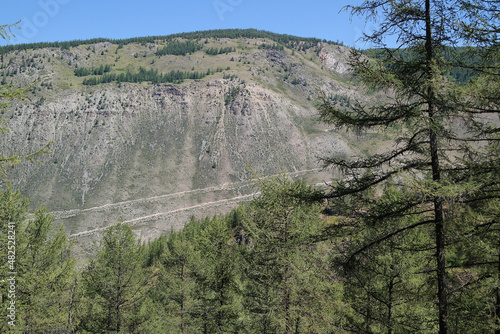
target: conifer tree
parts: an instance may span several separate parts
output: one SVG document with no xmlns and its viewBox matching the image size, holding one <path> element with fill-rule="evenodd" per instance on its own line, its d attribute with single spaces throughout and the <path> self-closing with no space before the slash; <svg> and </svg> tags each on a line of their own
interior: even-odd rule
<svg viewBox="0 0 500 334">
<path fill-rule="evenodd" d="M 51 143 L 50 142 L 35 152 L 21 157 L 18 153 L 11 156 L 3 156 L 1 151 L 0 154 L 0 185 L 8 183 L 8 179 L 5 178 L 6 174 L 6 167 L 16 165 L 22 160 L 36 160 L 37 156 L 51 153 L 48 149 Z M 33 87 L 33 84 L 25 88 L 15 88 L 11 85 L 2 83 L 0 86 L 0 111 L 5 111 L 10 103 L 14 100 L 19 99 L 25 99 L 25 93 Z M 12 29 L 17 28 L 20 21 L 14 24 L 10 24 L 0 25 L 0 37 L 3 39 L 9 39 L 13 36 Z M 9 129 L 0 124 L 0 132 L 5 133 Z M 4 118 L 0 117 L 0 122 L 7 122 Z"/>
<path fill-rule="evenodd" d="M 17 192 L 8 189 L 0 192 L 0 221 L 2 228 L 0 232 L 0 238 L 2 242 L 1 252 L 3 258 L 13 260 L 2 262 L 0 269 L 0 277 L 3 309 L 7 310 L 6 302 L 14 299 L 16 308 L 14 326 L 9 326 L 3 321 L 9 319 L 5 316 L 2 320 L 0 329 L 6 333 L 10 330 L 30 332 L 55 331 L 62 331 L 66 329 L 70 310 L 71 283 L 75 277 L 74 266 L 74 260 L 70 257 L 69 247 L 64 229 L 55 229 L 53 225 L 54 218 L 41 209 L 36 212 L 33 219 L 26 220 L 28 205 L 28 200 Z M 15 297 L 8 298 L 7 282 L 10 277 L 7 273 L 15 271 L 15 276 Z M 11 253 L 11 257 L 6 256 Z"/>
<path fill-rule="evenodd" d="M 192 242 L 181 232 L 169 236 L 165 243 L 165 248 L 159 259 L 160 272 L 157 286 L 151 291 L 152 297 L 161 309 L 162 316 L 165 323 L 165 330 L 171 333 L 189 333 L 194 331 L 198 324 L 195 318 L 195 309 L 197 305 L 195 289 L 196 285 L 193 275 L 198 256 L 195 252 Z"/>
<path fill-rule="evenodd" d="M 464 26 L 469 26 L 464 16 L 475 15 L 477 7 L 467 6 L 465 1 L 402 0 L 386 1 L 364 1 L 360 6 L 348 6 L 354 15 L 366 15 L 370 18 L 380 20 L 379 27 L 363 38 L 379 50 L 382 60 L 373 62 L 357 51 L 353 51 L 350 61 L 354 73 L 369 89 L 382 89 L 389 93 L 389 100 L 374 105 L 366 106 L 358 102 L 352 104 L 350 108 L 340 108 L 325 97 L 319 109 L 323 119 L 338 126 L 356 130 L 377 129 L 399 130 L 394 149 L 368 158 L 345 159 L 331 158 L 324 159 L 327 165 L 339 167 L 346 172 L 347 178 L 334 186 L 323 198 L 342 199 L 352 195 L 364 209 L 355 211 L 365 224 L 384 224 L 385 220 L 404 216 L 418 218 L 383 234 L 373 236 L 348 257 L 352 261 L 358 258 L 367 249 L 413 229 L 433 228 L 433 242 L 426 247 L 434 250 L 433 283 L 436 287 L 437 323 L 441 334 L 449 333 L 449 299 L 452 292 L 448 281 L 451 273 L 447 268 L 446 252 L 447 244 L 466 233 L 463 226 L 452 229 L 451 224 L 456 216 L 452 203 L 465 203 L 471 194 L 478 194 L 483 185 L 464 176 L 470 171 L 466 162 L 469 152 L 482 151 L 481 147 L 472 143 L 488 142 L 487 133 L 478 121 L 478 116 L 492 110 L 474 110 L 478 101 L 467 96 L 470 86 L 461 87 L 449 79 L 448 74 L 453 67 L 465 67 L 468 62 L 466 53 L 450 53 L 456 45 L 463 41 Z M 378 202 L 362 196 L 365 191 L 374 189 L 391 179 L 395 180 L 397 187 L 409 189 L 405 197 L 388 202 Z M 491 22 L 498 22 L 498 11 L 494 2 L 482 2 L 480 14 Z M 386 45 L 386 37 L 393 37 L 397 44 L 395 51 Z M 492 197 L 499 196 L 494 188 L 490 187 Z M 481 62 L 479 68 L 489 68 L 488 63 Z"/>
<path fill-rule="evenodd" d="M 86 314 L 81 322 L 81 329 L 92 332 L 135 332 L 150 316 L 147 311 L 145 301 L 152 277 L 143 267 L 143 249 L 135 239 L 130 226 L 123 224 L 116 224 L 105 231 L 96 254 L 83 273 L 82 277 L 86 295 L 91 301 L 87 306 Z"/>
<path fill-rule="evenodd" d="M 66 328 L 70 306 L 70 298 L 75 274 L 74 269 L 75 261 L 71 256 L 66 234 L 63 228 L 56 229 L 53 225 L 54 218 L 46 213 L 44 208 L 37 210 L 34 219 L 30 219 L 19 235 L 17 241 L 18 255 L 17 259 L 18 287 L 18 305 L 21 312 L 20 316 L 26 332 L 47 331 L 62 331 Z"/>
<path fill-rule="evenodd" d="M 236 264 L 238 260 L 233 239 L 233 233 L 225 217 L 206 218 L 203 222 L 201 231 L 191 239 L 197 253 L 197 262 L 194 268 L 193 277 L 196 283 L 195 292 L 197 304 L 193 311 L 193 316 L 199 320 L 198 333 L 227 333 L 239 331 L 239 325 L 237 321 L 238 315 L 241 310 L 241 306 L 239 302 L 239 279 Z"/>
<path fill-rule="evenodd" d="M 311 195 L 312 190 L 302 182 L 292 183 L 285 175 L 277 178 L 267 179 L 260 179 L 258 183 L 261 194 L 250 203 L 249 211 L 243 222 L 243 230 L 249 246 L 242 248 L 245 283 L 245 305 L 252 318 L 252 330 L 259 333 L 300 332 L 324 332 L 333 327 L 332 321 L 326 321 L 333 313 L 334 303 L 325 302 L 325 289 L 331 292 L 333 288 L 330 283 L 320 256 L 315 250 L 312 236 L 318 233 L 323 224 L 319 217 L 319 208 L 302 199 L 297 195 Z"/>
<path fill-rule="evenodd" d="M 10 39 L 15 36 L 12 30 L 15 28 L 20 29 L 19 26 L 20 21 L 17 22 L 13 24 L 4 24 L 0 25 L 0 37 L 3 39 Z"/>
<path fill-rule="evenodd" d="M 6 333 L 13 327 L 8 324 L 9 320 L 14 320 L 14 325 L 16 318 L 12 319 L 7 317 L 9 310 L 10 302 L 13 298 L 8 298 L 9 294 L 13 297 L 9 282 L 9 272 L 16 268 L 16 248 L 15 241 L 16 235 L 19 236 L 22 229 L 22 224 L 26 219 L 29 201 L 18 192 L 8 189 L 0 191 L 0 241 L 1 243 L 0 254 L 3 260 L 0 264 L 0 293 L 2 296 L 0 300 L 1 309 L 0 312 L 1 319 L 0 326 L 1 333 Z M 9 234 L 11 240 L 9 243 Z M 20 317 L 18 313 L 17 319 Z"/>
<path fill-rule="evenodd" d="M 414 229 L 389 237 L 384 243 L 377 243 L 350 259 L 354 252 L 371 240 L 373 235 L 384 235 L 397 229 L 411 224 L 404 216 L 385 220 L 383 224 L 365 224 L 361 221 L 354 224 L 355 228 L 344 231 L 338 243 L 342 245 L 338 253 L 333 254 L 333 263 L 343 281 L 344 293 L 343 299 L 351 312 L 346 312 L 347 322 L 346 327 L 355 332 L 391 333 L 410 332 L 421 332 L 430 331 L 433 327 L 432 316 L 435 311 L 434 302 L 427 297 L 428 285 L 423 268 L 432 262 L 432 251 L 426 249 L 422 250 L 422 246 L 428 243 L 429 229 Z M 378 202 L 392 202 L 398 198 L 404 198 L 404 193 L 388 185 Z M 421 218 L 416 214 L 411 220 L 416 221 Z"/>
</svg>

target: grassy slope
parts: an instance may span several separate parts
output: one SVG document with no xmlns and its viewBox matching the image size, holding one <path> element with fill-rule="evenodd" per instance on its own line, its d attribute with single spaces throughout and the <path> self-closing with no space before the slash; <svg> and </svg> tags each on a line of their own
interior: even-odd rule
<svg viewBox="0 0 500 334">
<path fill-rule="evenodd" d="M 62 49 L 57 47 L 24 49 L 4 54 L 0 73 L 18 71 L 17 75 L 6 76 L 6 81 L 24 86 L 40 77 L 41 81 L 30 95 L 30 101 L 13 105 L 12 133 L 5 137 L 2 145 L 12 152 L 28 153 L 50 140 L 55 140 L 54 155 L 43 159 L 44 165 L 29 165 L 12 175 L 16 187 L 20 187 L 33 201 L 35 206 L 45 204 L 52 210 L 77 210 L 57 215 L 60 222 L 64 222 L 70 234 L 107 226 L 120 217 L 137 222 L 137 233 L 147 237 L 183 222 L 190 213 L 207 214 L 203 207 L 161 218 L 162 224 L 149 220 L 144 223 L 135 219 L 210 202 L 238 197 L 253 191 L 243 181 L 250 176 L 246 170 L 247 161 L 257 172 L 267 175 L 285 170 L 291 172 L 317 166 L 315 149 L 346 151 L 349 147 L 336 131 L 324 132 L 329 128 L 316 122 L 314 102 L 319 90 L 362 98 L 356 88 L 344 83 L 346 76 L 327 70 L 318 55 L 320 49 L 334 47 L 329 44 L 319 46 L 316 41 L 307 44 L 285 44 L 283 51 L 259 49 L 261 44 L 276 45 L 276 38 L 199 38 L 204 49 L 185 56 L 156 56 L 155 52 L 170 42 L 166 40 L 141 43 L 112 43 L 108 41 L 77 45 Z M 123 84 L 81 85 L 85 77 L 75 77 L 74 69 L 84 67 L 96 67 L 107 64 L 112 66 L 111 73 L 134 72 L 141 67 L 167 73 L 172 70 L 197 71 L 220 68 L 225 70 L 198 81 L 188 80 L 179 85 Z M 234 47 L 237 51 L 216 56 L 206 55 L 205 49 Z M 356 142 L 356 150 L 365 151 L 374 144 L 370 141 L 345 137 Z M 194 189 L 210 188 L 221 184 L 230 184 L 229 189 L 188 193 Z M 326 175 L 313 174 L 311 181 L 321 182 Z M 129 202 L 100 209 L 92 208 L 124 201 Z M 186 194 L 170 197 L 161 196 L 180 192 Z M 211 206 L 225 211 L 229 206 Z M 175 41 L 185 41 L 185 37 L 177 37 Z"/>
</svg>

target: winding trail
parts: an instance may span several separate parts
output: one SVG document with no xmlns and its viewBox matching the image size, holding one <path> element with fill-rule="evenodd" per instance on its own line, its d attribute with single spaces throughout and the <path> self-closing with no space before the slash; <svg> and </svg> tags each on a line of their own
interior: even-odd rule
<svg viewBox="0 0 500 334">
<path fill-rule="evenodd" d="M 207 207 L 233 202 L 238 202 L 246 199 L 250 199 L 254 196 L 259 194 L 258 192 L 252 194 L 239 196 L 227 199 L 220 200 L 218 201 L 208 202 L 188 207 L 181 208 L 165 212 L 161 212 L 124 221 L 121 223 L 127 223 L 132 226 L 133 226 L 143 221 L 146 221 L 152 218 L 155 218 L 163 216 L 172 215 L 177 213 L 194 209 L 198 208 Z M 69 238 L 81 237 L 106 230 L 110 226 L 90 230 L 81 232 L 69 235 Z"/>
<path fill-rule="evenodd" d="M 188 194 L 198 194 L 216 191 L 230 190 L 239 187 L 249 186 L 254 180 L 250 181 L 227 183 L 221 185 L 161 195 L 106 204 L 99 206 L 92 207 L 84 209 L 77 209 L 57 211 L 50 212 L 50 214 L 60 219 L 65 219 L 73 217 L 77 215 L 121 207 L 125 205 L 138 204 L 145 203 L 157 200 L 178 197 Z M 246 195 L 241 195 L 234 197 L 216 201 L 206 202 L 187 207 L 184 207 L 164 212 L 160 212 L 124 221 L 132 226 L 151 219 L 175 214 L 181 212 L 206 207 L 210 207 L 250 199 L 254 196 L 260 193 L 256 192 Z M 76 238 L 89 235 L 105 230 L 109 227 L 108 226 L 80 232 L 69 235 L 69 238 Z M 294 176 L 310 172 L 320 171 L 320 168 L 313 168 L 315 169 L 302 170 L 294 172 L 286 173 L 287 175 Z M 262 178 L 267 178 L 275 176 L 280 174 L 273 174 Z"/>
<path fill-rule="evenodd" d="M 226 183 L 221 185 L 217 186 L 191 190 L 180 192 L 160 195 L 144 198 L 137 199 L 105 204 L 104 205 L 92 207 L 84 209 L 76 209 L 50 212 L 50 214 L 55 215 L 66 215 L 79 214 L 88 212 L 105 210 L 111 208 L 120 207 L 124 205 L 143 203 L 160 199 L 164 199 L 174 197 L 178 197 L 185 194 L 189 194 L 204 193 L 208 192 L 228 189 L 227 186 L 239 184 L 242 185 L 245 183 Z"/>
</svg>

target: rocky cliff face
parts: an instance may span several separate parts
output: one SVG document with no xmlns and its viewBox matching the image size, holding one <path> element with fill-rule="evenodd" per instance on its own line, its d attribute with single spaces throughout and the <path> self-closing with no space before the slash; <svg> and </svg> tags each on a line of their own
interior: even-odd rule
<svg viewBox="0 0 500 334">
<path fill-rule="evenodd" d="M 285 171 L 317 183 L 331 178 L 330 172 L 319 172 L 320 164 L 318 157 L 332 154 L 343 155 L 352 154 L 353 150 L 343 136 L 327 129 L 317 121 L 314 99 L 319 90 L 330 96 L 338 95 L 346 99 L 359 93 L 339 79 L 349 70 L 343 58 L 347 51 L 338 46 L 319 45 L 316 51 L 264 50 L 244 45 L 254 41 L 228 40 L 212 41 L 224 45 L 234 45 L 236 52 L 208 58 L 202 51 L 183 57 L 178 56 L 156 57 L 154 52 L 159 46 L 129 44 L 123 48 L 107 43 L 63 50 L 52 48 L 6 54 L 3 66 L 4 71 L 18 70 L 11 80 L 18 85 L 41 76 L 43 85 L 30 94 L 30 100 L 13 104 L 8 127 L 12 130 L 0 138 L 2 153 L 29 153 L 51 140 L 54 154 L 41 158 L 42 164 L 34 163 L 16 168 L 10 174 L 14 187 L 22 190 L 32 200 L 33 206 L 46 205 L 82 249 L 104 228 L 120 220 L 131 223 L 139 237 L 148 238 L 182 227 L 190 215 L 202 216 L 227 211 L 240 201 L 249 200 L 254 192 L 250 180 L 253 176 L 248 167 L 264 177 Z M 219 64 L 227 70 L 200 80 L 190 80 L 182 84 L 114 83 L 82 87 L 81 78 L 74 77 L 72 70 L 77 67 L 92 66 L 108 61 L 105 57 L 116 49 L 114 56 L 118 65 L 132 70 L 149 62 L 164 72 L 172 68 L 204 68 Z M 36 64 L 24 70 L 19 70 L 28 61 Z M 137 52 L 144 52 L 143 59 L 136 60 Z"/>
<path fill-rule="evenodd" d="M 329 69 L 337 73 L 342 74 L 348 74 L 350 71 L 350 67 L 346 61 L 349 56 L 349 49 L 342 46 L 331 46 L 327 48 L 322 48 L 318 55 L 322 63 Z"/>
</svg>

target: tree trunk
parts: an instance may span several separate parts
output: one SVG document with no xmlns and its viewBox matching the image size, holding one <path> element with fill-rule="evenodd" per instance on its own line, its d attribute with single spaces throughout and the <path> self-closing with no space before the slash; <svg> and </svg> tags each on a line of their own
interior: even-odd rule
<svg viewBox="0 0 500 334">
<path fill-rule="evenodd" d="M 285 289 L 285 294 L 283 302 L 284 313 L 285 319 L 285 333 L 290 334 L 292 334 L 292 328 L 290 312 L 290 294 L 289 289 L 287 286 Z"/>
<path fill-rule="evenodd" d="M 72 294 L 68 318 L 66 333 L 69 334 L 72 322 L 72 316 L 74 304 L 75 297 L 77 285 L 78 285 L 78 279 L 76 276 Z"/>
<path fill-rule="evenodd" d="M 448 334 L 447 304 L 446 277 L 445 248 L 445 235 L 442 198 L 436 197 L 434 200 L 435 225 L 436 251 L 437 275 L 438 291 L 439 327 L 439 334 Z M 433 177 L 434 182 L 440 180 L 438 179 Z M 433 175 L 434 173 L 434 158 L 433 160 Z M 433 141 L 431 135 L 431 146 Z M 439 162 L 436 163 L 439 167 Z"/>
<path fill-rule="evenodd" d="M 186 325 L 184 321 L 184 301 L 185 297 L 183 292 L 181 295 L 180 311 L 181 329 L 181 333 L 184 333 L 186 330 Z M 181 268 L 181 280 L 184 284 L 185 279 L 184 270 L 185 264 L 183 261 Z"/>
<path fill-rule="evenodd" d="M 441 172 L 438 151 L 438 146 L 435 109 L 434 101 L 433 76 L 433 69 L 434 51 L 431 24 L 431 11 L 430 0 L 425 0 L 426 39 L 425 47 L 426 51 L 427 69 L 428 73 L 427 82 L 429 82 L 427 99 L 429 120 L 429 131 L 432 177 L 434 182 L 439 182 L 441 178 Z M 436 248 L 437 276 L 438 289 L 439 329 L 440 334 L 448 334 L 447 313 L 446 272 L 445 265 L 445 242 L 444 219 L 442 198 L 436 196 L 433 201 L 434 209 Z"/>
<path fill-rule="evenodd" d="M 118 268 L 118 276 L 117 291 L 115 308 L 116 314 L 117 319 L 116 328 L 117 333 L 119 333 L 121 329 L 121 311 L 120 307 L 121 303 L 121 299 L 122 287 L 121 282 L 122 284 L 122 279 L 121 262 Z"/>
<path fill-rule="evenodd" d="M 301 317 L 297 316 L 295 327 L 295 334 L 299 334 L 300 332 L 300 318 Z"/>
<path fill-rule="evenodd" d="M 495 334 L 500 334 L 500 243 L 499 241 L 498 254 L 498 278 L 496 290 L 496 302 L 495 309 L 496 319 L 496 323 L 497 329 L 495 330 Z"/>
<path fill-rule="evenodd" d="M 388 307 L 388 329 L 387 334 L 392 334 L 393 332 L 393 303 L 394 283 L 394 276 L 390 278 L 389 286 Z M 392 274 L 392 267 L 391 269 L 391 276 Z"/>
</svg>

